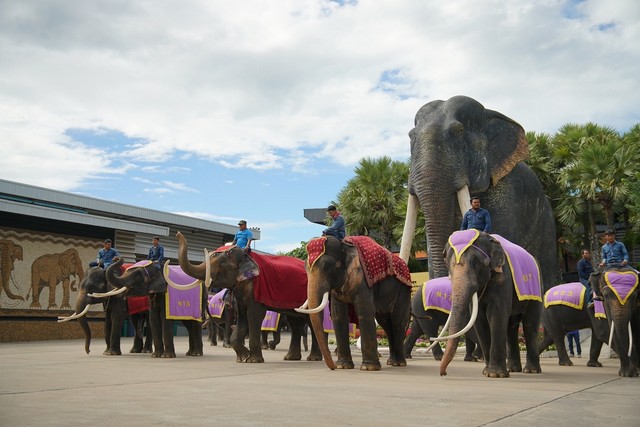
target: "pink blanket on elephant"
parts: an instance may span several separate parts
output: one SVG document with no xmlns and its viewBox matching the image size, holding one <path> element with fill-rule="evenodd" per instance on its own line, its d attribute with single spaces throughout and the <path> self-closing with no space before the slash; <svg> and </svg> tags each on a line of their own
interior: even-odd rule
<svg viewBox="0 0 640 427">
<path fill-rule="evenodd" d="M 615 294 L 621 304 L 624 305 L 633 292 L 638 286 L 638 276 L 634 270 L 624 271 L 614 270 L 610 270 L 604 272 L 604 278 L 607 284 Z"/>
<path fill-rule="evenodd" d="M 579 282 L 572 282 L 555 286 L 548 290 L 544 295 L 544 307 L 547 308 L 552 305 L 565 305 L 579 310 L 583 310 L 586 292 L 586 287 Z"/>
<path fill-rule="evenodd" d="M 451 282 L 450 277 L 445 276 L 439 278 L 431 279 L 424 283 L 422 291 L 422 300 L 425 311 L 431 309 L 438 310 L 450 315 L 452 301 L 451 303 Z"/>
<path fill-rule="evenodd" d="M 253 278 L 254 296 L 257 301 L 271 307 L 281 309 L 292 309 L 300 307 L 307 300 L 307 276 L 304 261 L 294 257 L 259 254 L 254 251 L 249 255 L 259 267 L 259 275 Z"/>
</svg>

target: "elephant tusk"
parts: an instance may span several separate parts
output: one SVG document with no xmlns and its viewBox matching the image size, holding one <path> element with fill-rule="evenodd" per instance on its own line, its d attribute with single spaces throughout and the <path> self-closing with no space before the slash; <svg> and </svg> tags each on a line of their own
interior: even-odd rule
<svg viewBox="0 0 640 427">
<path fill-rule="evenodd" d="M 412 244 L 415 232 L 418 212 L 417 201 L 417 197 L 409 194 L 407 204 L 407 209 L 401 244 L 400 252 L 399 254 L 400 258 L 407 262 L 410 256 Z"/>
<path fill-rule="evenodd" d="M 320 304 L 317 308 L 313 309 L 311 309 L 305 308 L 305 305 L 308 306 L 308 300 L 300 307 L 295 309 L 295 311 L 300 313 L 307 314 L 312 314 L 320 312 L 327 306 L 329 299 L 329 293 L 325 292 L 322 298 L 322 300 Z"/>
<path fill-rule="evenodd" d="M 118 295 L 123 293 L 127 291 L 129 289 L 126 287 L 116 289 L 112 290 L 105 293 L 94 293 L 88 294 L 88 296 L 96 298 L 103 298 Z"/>
<path fill-rule="evenodd" d="M 205 274 L 205 286 L 208 290 L 211 284 L 211 268 L 209 258 L 209 253 L 207 249 L 208 248 L 204 248 L 204 259 L 206 263 Z"/>
<path fill-rule="evenodd" d="M 477 317 L 478 311 L 478 300 L 477 293 L 474 292 L 472 299 L 472 309 L 471 318 L 467 325 L 460 331 L 452 335 L 441 337 L 442 336 L 430 338 L 430 340 L 438 342 L 439 341 L 443 341 L 456 338 L 462 335 L 468 331 L 474 324 Z"/>
<path fill-rule="evenodd" d="M 470 193 L 467 185 L 466 185 L 461 189 L 457 192 L 457 194 L 458 204 L 462 215 L 464 218 L 464 214 L 468 211 L 469 207 Z"/>
<path fill-rule="evenodd" d="M 298 308 L 303 309 L 307 309 L 308 307 L 308 299 Z"/>
<path fill-rule="evenodd" d="M 451 316 L 449 315 L 445 324 L 441 330 L 440 335 L 439 333 L 438 338 L 440 338 L 444 336 L 445 331 L 447 331 L 450 323 Z M 439 341 L 433 340 L 431 344 L 431 345 L 426 348 L 426 352 L 430 351 L 437 345 Z"/>
<path fill-rule="evenodd" d="M 91 305 L 87 304 L 82 312 L 78 314 L 74 312 L 71 316 L 67 317 L 63 317 L 63 316 L 58 317 L 58 323 L 61 323 L 77 319 L 83 316 L 88 312 L 90 306 Z"/>
<path fill-rule="evenodd" d="M 633 345 L 633 339 L 631 322 L 629 322 L 628 325 L 629 342 L 628 357 L 631 357 Z"/>
<path fill-rule="evenodd" d="M 611 348 L 613 338 L 615 322 L 611 322 L 611 326 L 610 335 L 608 343 L 609 348 L 611 349 L 612 347 Z"/>
</svg>

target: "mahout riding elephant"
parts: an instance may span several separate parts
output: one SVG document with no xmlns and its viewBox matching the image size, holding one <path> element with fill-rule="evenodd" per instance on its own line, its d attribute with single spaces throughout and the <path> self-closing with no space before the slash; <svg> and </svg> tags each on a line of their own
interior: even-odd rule
<svg viewBox="0 0 640 427">
<path fill-rule="evenodd" d="M 303 315 L 295 312 L 294 308 L 299 307 L 306 297 L 307 279 L 303 261 L 293 257 L 258 254 L 255 250 L 250 254 L 246 254 L 243 249 L 236 247 L 222 247 L 209 254 L 201 264 L 194 265 L 187 259 L 188 242 L 182 233 L 178 232 L 177 237 L 179 244 L 179 264 L 185 273 L 200 280 L 211 279 L 213 287 L 231 289 L 237 304 L 237 325 L 231 337 L 232 345 L 236 353 L 237 362 L 264 363 L 261 345 L 261 325 L 267 310 L 276 311 L 287 315 L 292 330 L 290 346 L 283 360 L 301 360 L 301 326 L 308 319 L 308 315 Z M 322 355 L 315 335 L 313 335 L 311 350 L 306 360 L 313 361 L 322 361 Z M 249 349 L 244 344 L 244 339 L 249 335 Z"/>
<path fill-rule="evenodd" d="M 418 287 L 411 300 L 411 310 L 412 318 L 408 333 L 404 341 L 404 352 L 407 359 L 412 358 L 411 353 L 418 338 L 424 335 L 427 340 L 439 334 L 439 328 L 445 325 L 450 313 L 451 303 L 451 279 L 446 276 L 435 279 L 431 279 Z M 466 352 L 464 361 L 476 361 L 483 358 L 482 353 L 473 327 L 464 335 Z M 436 343 L 431 348 L 434 359 L 439 362 L 442 358 L 443 352 L 440 344 Z"/>
<path fill-rule="evenodd" d="M 91 267 L 85 273 L 83 279 L 80 283 L 76 303 L 75 311 L 71 316 L 58 318 L 58 322 L 65 322 L 76 318 L 85 335 L 85 351 L 89 355 L 92 334 L 88 322 L 86 314 L 92 304 L 102 304 L 104 309 L 105 321 L 104 331 L 105 335 L 106 348 L 103 355 L 122 355 L 120 346 L 122 327 L 128 314 L 128 309 L 125 295 L 121 294 L 103 298 L 94 297 L 92 293 L 107 293 L 109 286 L 106 277 L 106 271 L 100 267 Z"/>
<path fill-rule="evenodd" d="M 590 277 L 589 282 L 596 295 L 603 300 L 607 319 L 611 328 L 610 332 L 609 345 L 614 347 L 618 353 L 620 362 L 619 376 L 626 377 L 635 377 L 639 375 L 638 367 L 639 359 L 638 350 L 640 342 L 640 290 L 637 271 L 629 267 L 623 268 L 611 268 L 592 273 Z"/>
<path fill-rule="evenodd" d="M 528 155 L 528 142 L 523 128 L 513 120 L 495 111 L 487 109 L 474 99 L 464 96 L 455 96 L 446 101 L 438 100 L 430 102 L 421 107 L 415 117 L 415 127 L 409 132 L 411 147 L 410 173 L 408 182 L 409 198 L 400 256 L 406 260 L 410 251 L 419 205 L 425 217 L 427 248 L 429 255 L 429 270 L 431 279 L 449 275 L 444 259 L 439 256 L 445 248 L 449 235 L 460 228 L 463 213 L 469 209 L 470 195 L 479 196 L 483 207 L 490 212 L 493 232 L 524 248 L 535 257 L 540 266 L 545 291 L 559 282 L 557 264 L 555 222 L 552 208 L 536 175 L 524 162 Z"/>
<path fill-rule="evenodd" d="M 390 355 L 386 365 L 397 366 L 406 366 L 403 343 L 410 316 L 411 278 L 405 262 L 366 236 L 350 236 L 341 241 L 331 236 L 312 239 L 307 246 L 308 259 L 306 264 L 308 279 L 307 302 L 297 310 L 310 314 L 312 328 L 319 340 L 325 362 L 330 369 L 354 369 L 349 340 L 350 305 L 356 313 L 361 340 L 362 360 L 361 370 L 376 371 L 381 369 L 377 347 L 376 320 L 388 336 Z M 330 310 L 336 338 L 338 361 L 334 363 L 323 333 L 323 311 L 329 301 L 329 294 L 331 298 Z"/>
<path fill-rule="evenodd" d="M 168 314 L 167 304 L 169 304 L 169 312 L 179 305 L 184 308 L 194 308 L 193 312 L 186 312 L 174 317 L 183 319 L 181 320 L 188 332 L 189 338 L 189 347 L 186 356 L 203 356 L 202 323 L 204 315 L 207 309 L 207 293 L 204 283 L 196 279 L 185 277 L 189 283 L 188 285 L 180 283 L 192 291 L 189 295 L 181 296 L 180 304 L 173 304 L 171 293 L 176 287 L 174 283 L 169 284 L 167 279 L 169 267 L 168 262 L 164 267 L 164 274 L 156 263 L 149 261 L 143 261 L 133 265 L 120 275 L 123 260 L 119 259 L 108 267 L 106 271 L 106 279 L 110 285 L 118 290 L 113 292 L 127 292 L 127 295 L 136 296 L 149 296 L 150 302 L 150 322 L 154 346 L 153 358 L 176 358 L 173 334 L 173 321 Z"/>
<path fill-rule="evenodd" d="M 0 271 L 1 289 L 4 290 L 8 298 L 15 300 L 25 301 L 23 296 L 14 294 L 10 289 L 12 271 L 14 270 L 14 265 L 15 261 L 23 261 L 23 248 L 9 239 L 0 239 Z"/>
<path fill-rule="evenodd" d="M 82 262 L 76 249 L 71 248 L 59 253 L 42 255 L 33 261 L 31 268 L 31 290 L 32 302 L 29 308 L 42 308 L 39 301 L 41 293 L 45 286 L 49 288 L 49 300 L 48 309 L 53 309 L 57 308 L 56 299 L 56 290 L 58 283 L 62 283 L 63 293 L 63 298 L 59 309 L 70 309 L 69 298 L 70 300 L 70 290 L 76 291 L 78 289 L 73 285 L 73 281 L 77 279 L 77 284 L 82 281 L 84 272 Z"/>
<path fill-rule="evenodd" d="M 554 286 L 544 294 L 544 306 L 541 316 L 541 323 L 543 327 L 543 337 L 538 346 L 539 353 L 545 351 L 550 344 L 555 343 L 559 360 L 559 365 L 566 366 L 574 365 L 567 353 L 565 342 L 565 336 L 570 331 L 588 328 L 592 330 L 589 357 L 587 367 L 602 367 L 602 364 L 598 361 L 603 343 L 607 341 L 609 332 L 609 326 L 603 309 L 602 302 L 596 300 L 594 305 L 587 304 L 586 289 L 580 282 L 573 282 Z"/>
<path fill-rule="evenodd" d="M 541 307 L 541 282 L 537 261 L 527 252 L 498 235 L 492 235 L 476 230 L 455 231 L 449 238 L 443 255 L 451 275 L 452 289 L 452 305 L 449 323 L 449 336 L 435 339 L 448 341 L 440 367 L 440 375 L 447 375 L 446 369 L 456 353 L 458 337 L 474 326 L 483 351 L 485 363 L 483 375 L 500 378 L 509 377 L 509 372 L 541 373 L 537 344 Z M 526 345 L 526 365 L 522 369 L 518 339 L 518 329 L 521 321 Z"/>
</svg>

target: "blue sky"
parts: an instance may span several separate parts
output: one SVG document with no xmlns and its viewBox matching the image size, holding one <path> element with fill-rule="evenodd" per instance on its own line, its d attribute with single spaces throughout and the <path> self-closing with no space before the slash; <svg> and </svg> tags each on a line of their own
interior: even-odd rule
<svg viewBox="0 0 640 427">
<path fill-rule="evenodd" d="M 257 248 L 269 252 L 287 251 L 321 232 L 322 228 L 303 219 L 303 208 L 323 208 L 337 196 L 361 158 L 387 155 L 398 161 L 409 158 L 409 134 L 415 114 L 424 103 L 464 94 L 518 121 L 528 130 L 554 133 L 562 124 L 594 122 L 624 131 L 640 120 L 640 3 L 634 0 L 606 1 L 532 1 L 466 0 L 451 2 L 396 0 L 360 1 L 302 0 L 223 2 L 217 0 L 148 2 L 104 1 L 81 2 L 36 0 L 23 2 L 0 0 L 0 178 L 236 225 L 239 218 L 262 230 Z"/>
</svg>

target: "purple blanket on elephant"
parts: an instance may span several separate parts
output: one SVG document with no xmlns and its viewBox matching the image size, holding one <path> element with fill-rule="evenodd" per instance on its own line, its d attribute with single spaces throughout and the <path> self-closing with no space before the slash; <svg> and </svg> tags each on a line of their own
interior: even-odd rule
<svg viewBox="0 0 640 427">
<path fill-rule="evenodd" d="M 272 311 L 267 311 L 261 325 L 261 331 L 277 331 L 280 318 L 280 313 Z"/>
<path fill-rule="evenodd" d="M 167 282 L 166 305 L 166 318 L 176 320 L 194 320 L 202 322 L 202 282 L 188 275 L 178 266 L 169 265 L 167 261 L 164 267 L 164 275 Z"/>
<path fill-rule="evenodd" d="M 572 282 L 555 286 L 548 290 L 544 295 L 544 307 L 547 308 L 552 305 L 565 305 L 579 310 L 583 310 L 586 292 L 586 287 L 579 282 Z"/>
<path fill-rule="evenodd" d="M 214 295 L 208 295 L 209 311 L 211 317 L 221 318 L 224 311 L 225 306 L 224 299 L 226 295 L 229 291 L 228 289 L 224 289 Z"/>
<path fill-rule="evenodd" d="M 604 278 L 608 286 L 615 294 L 621 304 L 624 305 L 633 292 L 638 286 L 638 274 L 633 270 L 624 271 L 618 270 L 610 270 L 604 272 Z"/>
<path fill-rule="evenodd" d="M 450 315 L 451 307 L 451 282 L 450 277 L 445 276 L 439 278 L 431 279 L 424 283 L 422 291 L 422 300 L 425 311 L 431 309 L 438 310 Z"/>
<path fill-rule="evenodd" d="M 324 332 L 329 333 L 333 333 L 335 332 L 330 314 L 330 309 L 328 304 L 323 311 L 323 328 Z M 349 335 L 352 337 L 356 337 L 357 324 L 349 322 Z"/>
</svg>

